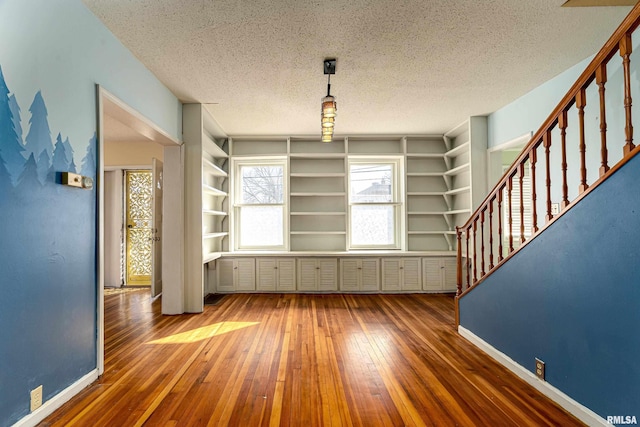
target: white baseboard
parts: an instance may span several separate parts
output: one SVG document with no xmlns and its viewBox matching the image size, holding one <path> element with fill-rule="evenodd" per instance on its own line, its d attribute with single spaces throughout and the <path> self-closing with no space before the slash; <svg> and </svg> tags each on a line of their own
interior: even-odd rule
<svg viewBox="0 0 640 427">
<path fill-rule="evenodd" d="M 98 377 L 98 370 L 93 370 L 65 389 L 50 399 L 43 403 L 41 407 L 23 418 L 13 425 L 13 427 L 30 427 L 35 426 L 85 388 L 95 381 Z"/>
<path fill-rule="evenodd" d="M 548 383 L 538 379 L 534 374 L 517 363 L 512 359 L 489 344 L 462 326 L 458 326 L 458 331 L 463 337 L 482 350 L 499 363 L 505 367 L 570 413 L 589 426 L 611 426 L 606 420 L 588 408 L 573 399 Z"/>
</svg>

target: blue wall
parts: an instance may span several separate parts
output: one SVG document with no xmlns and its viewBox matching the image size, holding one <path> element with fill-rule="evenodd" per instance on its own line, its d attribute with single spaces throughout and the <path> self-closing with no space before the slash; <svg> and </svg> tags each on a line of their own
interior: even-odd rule
<svg viewBox="0 0 640 427">
<path fill-rule="evenodd" d="M 175 138 L 181 139 L 181 104 L 102 24 L 79 0 L 0 0 L 0 152 L 0 349 L 0 426 L 11 425 L 29 413 L 29 391 L 42 384 L 46 401 L 96 368 L 97 309 L 96 224 L 96 192 L 60 186 L 60 172 L 75 170 L 96 179 L 96 106 L 95 83 L 99 84 L 142 113 Z"/>
<path fill-rule="evenodd" d="M 521 251 L 460 301 L 460 324 L 529 370 L 534 372 L 534 357 L 546 361 L 546 376 L 549 383 L 606 419 L 608 415 L 640 415 L 640 340 L 637 335 L 640 318 L 640 250 L 638 244 L 640 240 L 640 199 L 637 193 L 637 184 L 640 180 L 640 155 L 636 157 L 559 219 Z"/>
</svg>

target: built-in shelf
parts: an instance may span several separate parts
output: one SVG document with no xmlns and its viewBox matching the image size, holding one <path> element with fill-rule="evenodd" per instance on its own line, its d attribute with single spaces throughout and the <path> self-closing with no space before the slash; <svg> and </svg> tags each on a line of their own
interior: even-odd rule
<svg viewBox="0 0 640 427">
<path fill-rule="evenodd" d="M 467 213 L 469 214 L 472 212 L 468 209 L 457 209 L 459 210 L 439 211 L 412 211 L 408 212 L 408 215 L 454 215 Z"/>
<path fill-rule="evenodd" d="M 203 140 L 203 146 L 204 150 L 212 156 L 216 158 L 228 158 L 228 154 L 218 145 L 215 142 L 208 134 L 208 133 L 204 131 L 202 132 Z"/>
<path fill-rule="evenodd" d="M 432 230 L 428 231 L 409 231 L 408 234 L 411 235 L 455 235 L 456 233 L 455 231 L 447 230 Z"/>
<path fill-rule="evenodd" d="M 226 237 L 228 234 L 228 232 L 214 232 L 212 233 L 207 233 L 203 234 L 203 238 L 206 239 L 212 239 Z"/>
<path fill-rule="evenodd" d="M 467 171 L 468 171 L 470 166 L 469 162 L 464 164 L 460 165 L 447 171 L 442 175 L 446 176 L 454 176 Z"/>
<path fill-rule="evenodd" d="M 217 188 L 210 186 L 206 184 L 202 184 L 202 189 L 203 193 L 214 196 L 223 197 L 227 197 L 228 193 Z"/>
<path fill-rule="evenodd" d="M 291 231 L 290 234 L 295 235 L 345 235 L 347 231 Z"/>
<path fill-rule="evenodd" d="M 290 153 L 289 157 L 292 159 L 340 159 L 345 157 L 345 153 Z"/>
<path fill-rule="evenodd" d="M 209 160 L 203 157 L 202 160 L 203 165 L 207 168 L 208 172 L 213 176 L 222 177 L 227 177 L 228 175 L 227 173 L 218 166 Z"/>
<path fill-rule="evenodd" d="M 463 143 L 450 150 L 445 153 L 445 157 L 449 157 L 450 158 L 458 156 L 468 151 L 470 146 L 470 141 L 467 141 Z"/>
<path fill-rule="evenodd" d="M 213 252 L 209 253 L 204 253 L 203 256 L 203 263 L 207 263 L 215 260 L 221 257 L 222 255 L 222 253 L 218 252 Z"/>
<path fill-rule="evenodd" d="M 344 192 L 328 192 L 324 193 L 310 192 L 298 192 L 294 193 L 291 193 L 290 196 L 295 197 L 343 197 L 347 194 Z"/>
<path fill-rule="evenodd" d="M 447 172 L 408 172 L 405 174 L 409 177 L 441 177 Z"/>
<path fill-rule="evenodd" d="M 227 212 L 222 211 L 218 211 L 214 210 L 203 209 L 202 213 L 206 215 L 217 216 L 227 216 Z"/>
<path fill-rule="evenodd" d="M 346 173 L 340 173 L 336 172 L 338 173 L 289 173 L 290 177 L 314 178 L 321 178 L 340 177 L 344 177 Z"/>
<path fill-rule="evenodd" d="M 450 196 L 461 194 L 470 192 L 471 188 L 470 186 L 464 186 L 466 187 L 461 187 L 450 190 L 445 192 L 444 194 Z"/>
<path fill-rule="evenodd" d="M 297 211 L 299 212 L 290 212 L 291 217 L 292 216 L 344 216 L 347 214 L 344 212 L 322 212 L 318 211 L 310 212 L 301 212 Z"/>
<path fill-rule="evenodd" d="M 449 193 L 444 191 L 440 191 L 438 192 L 407 192 L 407 196 L 443 196 Z"/>
<path fill-rule="evenodd" d="M 421 154 L 415 153 L 407 153 L 406 156 L 408 158 L 429 158 L 440 159 L 444 158 L 446 154 L 444 153 L 425 153 Z"/>
</svg>

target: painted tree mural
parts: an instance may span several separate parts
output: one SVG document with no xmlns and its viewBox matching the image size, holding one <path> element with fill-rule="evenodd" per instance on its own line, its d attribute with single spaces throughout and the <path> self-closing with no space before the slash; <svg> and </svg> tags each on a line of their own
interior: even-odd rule
<svg viewBox="0 0 640 427">
<path fill-rule="evenodd" d="M 91 177 L 95 179 L 96 173 L 96 152 L 97 136 L 95 132 L 94 135 L 90 138 L 89 143 L 86 154 L 82 161 L 81 171 L 80 173 L 85 176 Z"/>
<path fill-rule="evenodd" d="M 49 156 L 46 150 L 43 150 L 37 160 L 36 167 L 37 165 L 37 172 L 38 178 L 41 184 L 45 184 L 48 175 L 50 170 L 51 164 Z"/>
<path fill-rule="evenodd" d="M 9 91 L 4 78 L 1 67 L 0 68 L 0 153 L 4 161 L 4 165 L 11 176 L 12 183 L 15 183 L 23 167 L 25 157 L 22 155 L 25 150 L 21 140 L 16 131 L 14 124 L 14 117 L 9 96 Z"/>
<path fill-rule="evenodd" d="M 39 158 L 42 152 L 46 151 L 50 160 L 53 153 L 53 146 L 51 138 L 51 133 L 48 122 L 48 112 L 40 90 L 35 96 L 29 110 L 31 114 L 29 131 L 25 140 L 25 147 L 28 154 L 34 154 L 34 158 Z"/>
<path fill-rule="evenodd" d="M 38 177 L 38 167 L 36 163 L 34 155 L 31 153 L 25 164 L 24 169 L 18 179 L 17 189 L 28 192 L 33 189 L 41 187 L 41 183 Z"/>
</svg>

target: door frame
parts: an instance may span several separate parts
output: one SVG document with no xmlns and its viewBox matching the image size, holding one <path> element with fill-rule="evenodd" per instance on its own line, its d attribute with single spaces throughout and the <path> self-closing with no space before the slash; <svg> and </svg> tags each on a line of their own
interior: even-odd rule
<svg viewBox="0 0 640 427">
<path fill-rule="evenodd" d="M 183 142 L 171 136 L 149 119 L 108 91 L 96 83 L 97 121 L 97 178 L 96 182 L 97 198 L 97 252 L 96 256 L 97 264 L 97 300 L 96 304 L 97 314 L 96 363 L 98 375 L 102 375 L 104 371 L 104 266 L 104 169 L 104 136 L 105 132 L 104 119 L 106 113 L 113 117 L 148 139 L 164 146 L 165 160 L 165 168 L 169 159 L 170 174 L 164 174 L 165 181 L 169 178 L 172 184 L 165 187 L 165 196 L 163 206 L 164 216 L 175 220 L 176 226 L 175 234 L 183 235 L 181 228 L 184 222 L 183 205 L 173 201 L 183 200 L 183 169 L 182 148 Z M 175 272 L 181 273 L 183 269 L 181 265 L 172 268 L 176 271 L 168 277 L 176 278 L 169 283 L 165 282 L 168 287 L 182 289 L 182 281 Z M 163 270 L 167 264 L 164 260 L 179 260 L 178 265 L 183 261 L 183 254 L 166 251 L 163 254 Z M 167 190 L 171 196 L 167 198 Z M 165 303 L 163 297 L 163 312 Z M 181 248 L 182 244 L 175 246 Z M 177 292 L 174 290 L 170 295 Z"/>
</svg>

